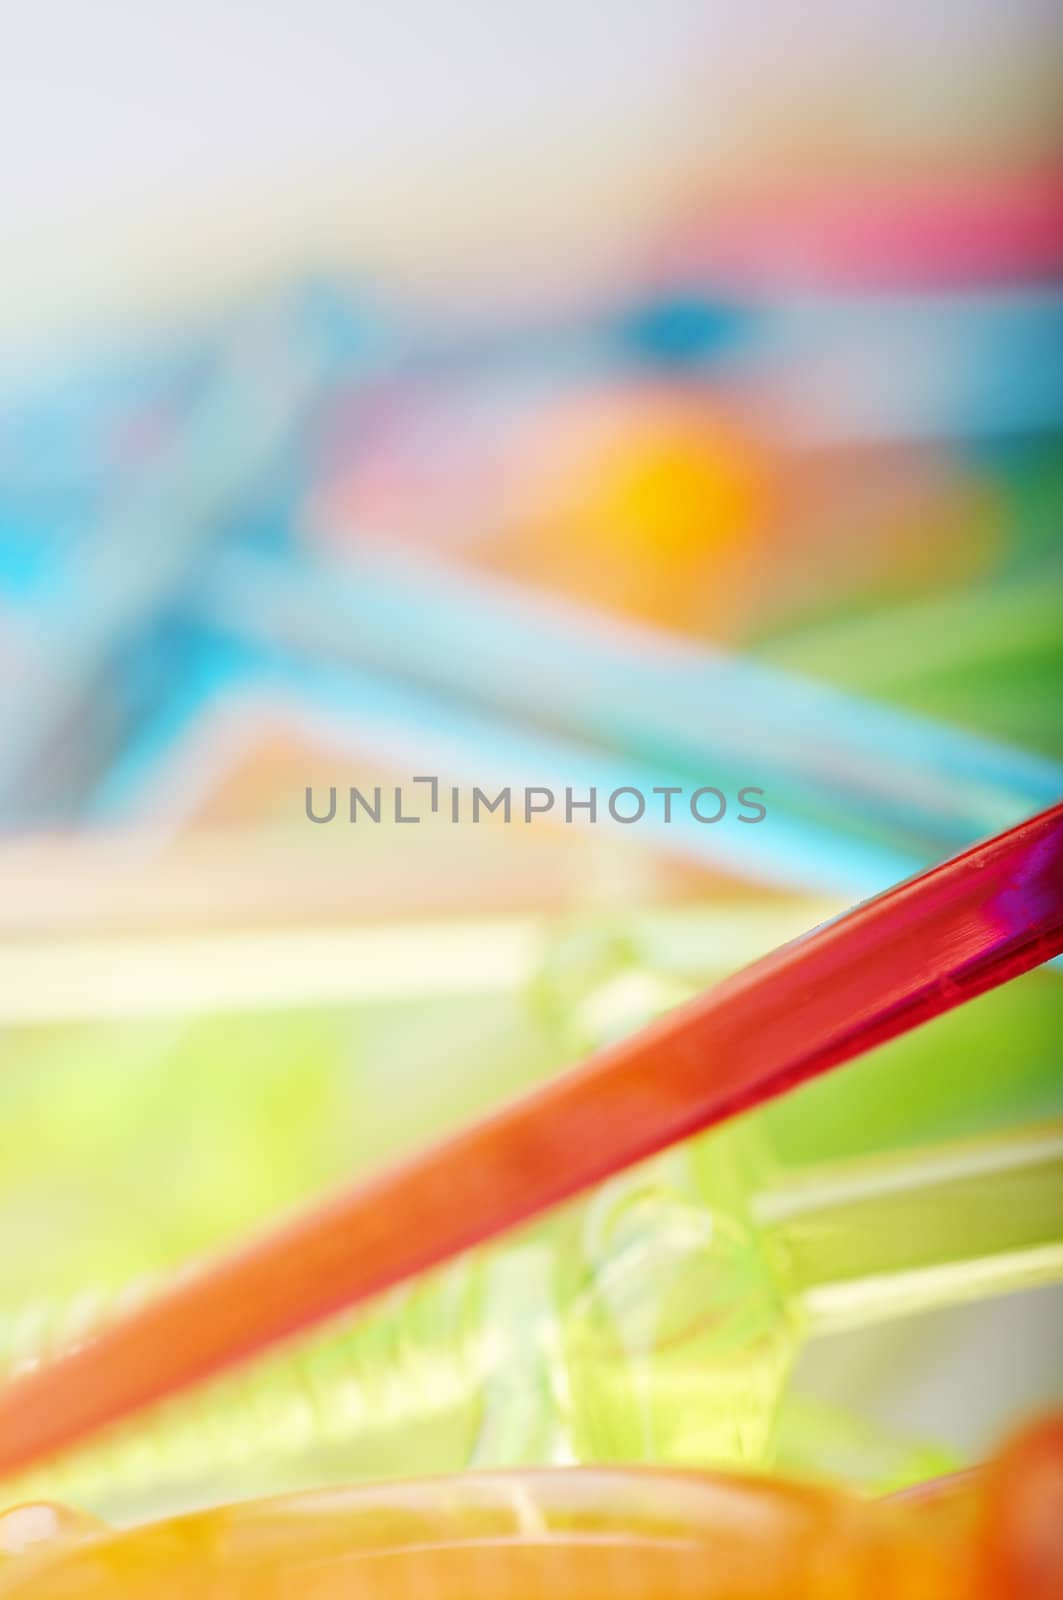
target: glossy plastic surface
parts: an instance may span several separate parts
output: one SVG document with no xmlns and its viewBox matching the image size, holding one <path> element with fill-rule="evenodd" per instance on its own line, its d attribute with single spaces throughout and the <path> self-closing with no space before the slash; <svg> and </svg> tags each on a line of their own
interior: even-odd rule
<svg viewBox="0 0 1063 1600">
<path fill-rule="evenodd" d="M 835 1065 L 1056 955 L 1063 947 L 1063 806 L 1058 806 L 938 867 L 786 947 L 628 1039 L 606 1049 L 557 1082 L 304 1216 L 190 1278 L 113 1324 L 94 1340 L 9 1384 L 0 1395 L 0 1471 L 8 1474 L 99 1428 L 452 1257 L 603 1180 L 619 1170 Z"/>
<path fill-rule="evenodd" d="M 867 1503 L 833 1491 L 771 1481 L 616 1469 L 440 1479 L 225 1508 L 112 1536 L 45 1508 L 19 1508 L 0 1520 L 0 1541 L 13 1524 L 24 1531 L 18 1554 L 0 1562 L 0 1596 L 63 1600 L 159 1600 L 188 1595 L 229 1600 L 351 1600 L 482 1600 L 589 1600 L 864 1600 L 1055 1600 L 1063 1582 L 1063 1550 L 1057 1532 L 1063 1511 L 1063 1426 L 1050 1421 L 1010 1446 L 988 1472 L 911 1502 Z M 45 1537 L 37 1545 L 24 1539 L 35 1515 Z"/>
</svg>

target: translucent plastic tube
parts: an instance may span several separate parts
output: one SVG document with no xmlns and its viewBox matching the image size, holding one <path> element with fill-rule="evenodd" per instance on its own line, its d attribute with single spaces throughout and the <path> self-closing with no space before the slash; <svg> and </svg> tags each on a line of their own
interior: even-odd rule
<svg viewBox="0 0 1063 1600">
<path fill-rule="evenodd" d="M 338 1329 L 333 1328 L 59 1462 L 19 1487 L 104 1508 L 180 1504 L 217 1494 L 262 1492 L 327 1477 L 364 1478 L 398 1473 L 414 1461 L 440 1471 L 552 1461 L 762 1465 L 770 1461 L 775 1414 L 793 1361 L 808 1336 L 1063 1279 L 1063 1123 L 899 1157 L 838 1164 L 777 1187 L 762 1187 L 764 1161 L 755 1126 L 745 1124 L 696 1140 L 623 1175 L 504 1245 L 472 1254 Z M 39 1322 L 36 1338 L 63 1346 L 85 1310 L 76 1302 Z"/>
<path fill-rule="evenodd" d="M 799 1240 L 758 1246 L 756 1217 L 747 1223 L 749 1178 L 715 1153 L 704 1174 L 683 1140 L 1056 954 L 1063 929 L 1059 807 L 798 941 L 506 1110 L 301 1217 L 117 1318 L 97 1336 L 0 1389 L 0 1462 L 9 1473 L 443 1262 L 612 1177 L 617 1184 L 541 1223 L 542 1235 L 504 1247 L 492 1277 L 459 1259 L 441 1291 L 427 1284 L 396 1321 L 372 1319 L 357 1361 L 385 1397 L 369 1405 L 355 1382 L 352 1403 L 364 1435 L 381 1416 L 388 1427 L 458 1405 L 465 1461 L 484 1449 L 485 1419 L 493 1412 L 518 1439 L 487 1442 L 496 1458 L 703 1459 L 761 1451 L 788 1351 L 786 1308 L 793 1292 L 821 1311 L 839 1267 L 816 1241 L 844 1238 L 850 1203 L 827 1200 L 827 1224 L 804 1229 Z M 993 1155 L 988 1180 L 958 1156 L 945 1165 L 941 1232 L 931 1226 L 925 1258 L 897 1246 L 896 1181 L 866 1194 L 857 1250 L 841 1251 L 842 1279 L 899 1274 L 907 1296 L 939 1301 L 957 1245 L 954 1217 L 963 1222 L 963 1259 L 1008 1261 L 1005 1283 L 1043 1281 L 1058 1272 L 1059 1209 L 1058 1146 L 1053 1137 L 1020 1155 Z M 674 1144 L 673 1165 L 646 1186 L 634 1164 Z M 731 1387 L 709 1396 L 699 1374 L 727 1370 L 729 1353 L 739 1366 Z M 492 1403 L 492 1387 L 517 1372 L 521 1404 Z M 981 1210 L 953 1184 L 993 1185 Z M 1019 1200 L 1005 1206 L 1001 1173 L 1018 1173 Z M 841 1295 L 850 1318 L 869 1297 L 849 1286 Z M 564 1423 L 552 1446 L 532 1433 L 557 1417 Z M 774 1263 L 781 1247 L 798 1265 L 792 1281 Z M 926 1184 L 937 1208 L 942 1174 L 932 1166 Z M 1002 1281 L 996 1268 L 974 1275 L 983 1290 Z"/>
</svg>

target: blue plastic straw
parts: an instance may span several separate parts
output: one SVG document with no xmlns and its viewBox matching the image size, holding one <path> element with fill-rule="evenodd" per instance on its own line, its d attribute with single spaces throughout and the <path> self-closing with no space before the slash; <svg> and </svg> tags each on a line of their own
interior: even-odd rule
<svg viewBox="0 0 1063 1600">
<path fill-rule="evenodd" d="M 19 612 L 21 656 L 16 668 L 16 683 L 0 708 L 0 812 L 9 820 L 21 813 L 38 814 L 43 797 L 32 798 L 35 768 L 67 731 L 83 699 L 98 685 L 102 670 L 171 604 L 176 588 L 193 574 L 207 547 L 227 530 L 227 521 L 285 447 L 326 371 L 329 352 L 318 325 L 301 305 L 249 319 L 221 352 L 214 378 L 166 447 L 142 474 L 131 476 L 111 504 L 101 506 L 97 524 L 78 539 L 58 583 L 49 587 L 41 601 Z"/>
<path fill-rule="evenodd" d="M 430 562 L 365 553 L 347 568 L 229 553 L 216 557 L 193 605 L 202 619 L 237 636 L 313 659 L 332 659 L 460 698 L 509 719 L 548 727 L 557 734 L 705 784 L 758 784 L 771 791 L 775 812 L 884 842 L 921 863 L 1052 803 L 1063 791 L 1063 767 L 1053 761 L 652 629 L 604 617 L 578 606 Z"/>
</svg>

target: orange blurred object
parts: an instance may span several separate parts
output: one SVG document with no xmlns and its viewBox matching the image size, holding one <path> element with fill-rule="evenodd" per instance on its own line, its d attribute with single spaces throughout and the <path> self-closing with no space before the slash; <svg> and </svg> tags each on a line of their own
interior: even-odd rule
<svg viewBox="0 0 1063 1600">
<path fill-rule="evenodd" d="M 1030 1428 L 1011 1443 L 987 1471 L 987 1499 L 993 1513 L 984 1523 L 981 1562 L 988 1579 L 987 1593 L 1012 1596 L 1019 1600 L 1063 1600 L 1063 1416 L 1056 1416 Z"/>
<path fill-rule="evenodd" d="M 1063 1421 L 1051 1418 L 1011 1444 L 986 1472 L 962 1476 L 943 1494 L 872 1503 L 839 1492 L 776 1480 L 626 1469 L 566 1469 L 452 1478 L 310 1494 L 213 1510 L 120 1533 L 100 1532 L 90 1521 L 48 1506 L 18 1508 L 0 1519 L 0 1559 L 0 1596 L 38 1600 L 166 1600 L 193 1594 L 201 1600 L 401 1600 L 747 1600 L 1057 1600 L 1063 1589 Z"/>
<path fill-rule="evenodd" d="M 560 404 L 535 426 L 508 466 L 507 505 L 485 543 L 470 550 L 475 559 L 621 614 L 681 626 L 729 617 L 757 571 L 760 534 L 774 496 L 772 458 L 749 427 L 703 395 L 674 386 L 641 384 Z"/>
</svg>

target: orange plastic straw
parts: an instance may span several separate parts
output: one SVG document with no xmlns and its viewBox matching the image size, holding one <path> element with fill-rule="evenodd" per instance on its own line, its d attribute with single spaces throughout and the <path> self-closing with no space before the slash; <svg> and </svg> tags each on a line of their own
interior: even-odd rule
<svg viewBox="0 0 1063 1600">
<path fill-rule="evenodd" d="M 0 1394 L 0 1475 L 20 1469 L 92 1432 L 473 1247 L 661 1149 L 816 1075 L 1057 955 L 1063 947 L 1063 805 L 1059 805 L 937 867 L 783 948 L 552 1083 L 212 1263 L 104 1329 L 94 1340 L 12 1381 Z"/>
</svg>

